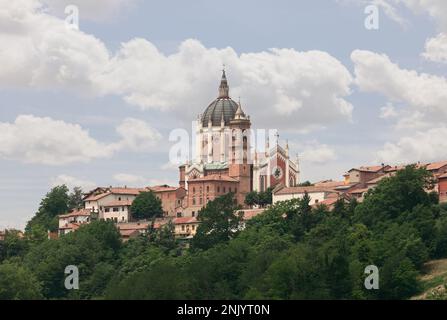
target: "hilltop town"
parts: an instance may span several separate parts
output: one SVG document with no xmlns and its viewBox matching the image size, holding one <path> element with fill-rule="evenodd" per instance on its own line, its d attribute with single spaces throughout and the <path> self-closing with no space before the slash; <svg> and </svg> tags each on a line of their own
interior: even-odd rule
<svg viewBox="0 0 447 320">
<path fill-rule="evenodd" d="M 338 199 L 348 200 L 355 198 L 360 203 L 368 191 L 376 187 L 381 180 L 394 175 L 406 166 L 382 164 L 375 166 L 362 166 L 348 170 L 341 181 L 325 181 L 300 183 L 299 159 L 294 160 L 290 158 L 288 142 L 284 147 L 280 145 L 278 134 L 272 144 L 267 135 L 263 153 L 256 150 L 251 154 L 250 137 L 251 120 L 249 116 L 245 113 L 240 102 L 236 102 L 230 98 L 227 76 L 224 69 L 216 98 L 197 118 L 196 140 L 197 144 L 193 159 L 179 166 L 179 186 L 164 185 L 138 188 L 125 186 L 119 187 L 98 187 L 83 194 L 83 206 L 71 212 L 60 212 L 57 232 L 49 232 L 49 238 L 55 238 L 74 231 L 82 225 L 98 219 L 115 222 L 124 242 L 146 232 L 149 226 L 157 229 L 169 222 L 173 223 L 175 236 L 180 239 L 191 239 L 196 233 L 199 223 L 197 216 L 199 212 L 209 202 L 227 193 L 233 193 L 246 221 L 263 212 L 265 208 L 251 204 L 246 199 L 249 194 L 255 192 L 271 192 L 271 204 L 295 198 L 301 198 L 307 193 L 313 206 L 324 205 L 330 209 Z M 161 202 L 163 215 L 152 221 L 140 220 L 133 217 L 131 209 L 133 201 L 143 192 L 153 192 Z M 438 193 L 440 202 L 447 202 L 447 160 L 429 163 L 416 163 L 417 167 L 424 168 L 433 174 L 436 183 L 433 191 Z M 5 232 L 0 232 L 0 242 L 4 237 Z"/>
</svg>

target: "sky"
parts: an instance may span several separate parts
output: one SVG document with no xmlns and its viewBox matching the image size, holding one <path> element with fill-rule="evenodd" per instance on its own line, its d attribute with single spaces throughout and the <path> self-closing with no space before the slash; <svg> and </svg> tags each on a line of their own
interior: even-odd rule
<svg viewBox="0 0 447 320">
<path fill-rule="evenodd" d="M 175 142 L 168 139 L 174 129 L 191 130 L 191 123 L 216 97 L 223 63 L 225 64 L 232 98 L 240 97 L 245 113 L 250 114 L 254 129 L 279 129 L 281 144 L 289 143 L 291 154 L 300 156 L 301 180 L 341 179 L 343 174 L 352 167 L 384 163 L 393 164 L 447 160 L 447 0 L 244 0 L 145 1 L 141 0 L 0 0 L 0 204 L 0 228 L 23 228 L 39 207 L 40 200 L 55 185 L 80 186 L 86 191 L 96 186 L 141 186 L 178 183 L 178 170 L 169 160 L 169 153 Z M 78 29 L 72 26 L 78 20 Z"/>
</svg>

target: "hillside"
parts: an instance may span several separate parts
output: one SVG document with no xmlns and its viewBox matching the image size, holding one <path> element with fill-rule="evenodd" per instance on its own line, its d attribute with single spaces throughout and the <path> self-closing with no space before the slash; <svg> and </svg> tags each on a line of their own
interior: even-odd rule
<svg viewBox="0 0 447 320">
<path fill-rule="evenodd" d="M 447 285 L 447 259 L 442 259 L 438 260 L 434 260 L 430 261 L 425 264 L 423 269 L 424 273 L 420 278 L 422 286 L 422 293 L 418 295 L 411 298 L 413 300 L 429 300 L 436 299 L 447 300 L 446 283 Z"/>
</svg>

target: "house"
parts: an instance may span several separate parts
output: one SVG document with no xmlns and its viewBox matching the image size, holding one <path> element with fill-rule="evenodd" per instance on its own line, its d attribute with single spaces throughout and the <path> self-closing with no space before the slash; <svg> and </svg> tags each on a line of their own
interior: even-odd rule
<svg viewBox="0 0 447 320">
<path fill-rule="evenodd" d="M 92 211 L 89 209 L 79 209 L 81 210 L 76 210 L 68 214 L 60 215 L 58 216 L 59 222 L 59 235 L 67 234 L 76 230 L 82 225 L 85 224 L 90 223 L 92 219 Z"/>
<path fill-rule="evenodd" d="M 115 200 L 117 201 L 112 201 L 108 203 L 104 203 L 101 208 L 102 216 L 101 218 L 108 221 L 111 220 L 117 223 L 125 223 L 130 221 L 131 217 L 130 210 L 133 200 Z"/>
<path fill-rule="evenodd" d="M 122 220 L 123 216 L 125 221 L 129 221 L 129 217 L 128 210 L 123 210 L 122 206 L 109 207 L 109 204 L 126 203 L 132 203 L 135 198 L 142 192 L 148 190 L 144 188 L 118 188 L 110 187 L 108 188 L 97 188 L 89 193 L 84 198 L 84 207 L 99 214 L 99 218 L 105 220 Z"/>
<path fill-rule="evenodd" d="M 438 186 L 439 200 L 442 204 L 443 203 L 447 202 L 447 173 L 444 174 L 439 176 L 438 179 Z"/>
<path fill-rule="evenodd" d="M 344 176 L 346 185 L 353 184 L 364 184 L 371 180 L 376 178 L 384 174 L 387 170 L 391 168 L 390 166 L 381 164 L 383 165 L 377 166 L 364 166 L 357 168 L 353 168 L 347 172 Z"/>
<path fill-rule="evenodd" d="M 195 236 L 199 223 L 196 218 L 197 217 L 180 217 L 178 218 L 174 218 L 172 222 L 173 222 L 174 226 L 174 232 L 176 237 L 185 239 L 189 239 Z"/>
<path fill-rule="evenodd" d="M 331 187 L 319 186 L 306 186 L 302 187 L 282 187 L 276 188 L 273 192 L 272 196 L 274 204 L 280 201 L 285 201 L 293 199 L 302 199 L 307 192 L 311 200 L 310 204 L 316 204 L 321 202 L 327 199 L 330 194 L 336 194 L 340 193 Z"/>
<path fill-rule="evenodd" d="M 4 241 L 5 239 L 6 234 L 6 230 L 4 231 L 0 231 L 0 241 Z"/>
<path fill-rule="evenodd" d="M 199 211 L 210 201 L 229 192 L 238 193 L 239 180 L 225 175 L 215 174 L 190 179 L 188 183 L 189 187 L 188 192 L 188 207 L 185 211 L 185 215 L 191 217 L 196 217 Z"/>
<path fill-rule="evenodd" d="M 156 195 L 162 202 L 162 207 L 165 217 L 177 217 L 181 216 L 187 205 L 187 201 L 186 195 L 187 193 L 185 188 L 181 187 L 173 187 L 166 185 L 161 185 L 163 186 L 148 187 L 149 190 L 153 191 Z"/>
<path fill-rule="evenodd" d="M 99 213 L 99 218 L 105 220 L 110 220 L 121 223 L 129 222 L 132 220 L 130 208 L 134 200 L 140 193 L 152 191 L 162 201 L 162 207 L 165 217 L 175 217 L 183 212 L 185 206 L 186 190 L 181 187 L 172 187 L 165 185 L 142 188 L 115 187 L 103 188 L 97 188 L 89 193 L 84 198 L 84 207 Z"/>
</svg>

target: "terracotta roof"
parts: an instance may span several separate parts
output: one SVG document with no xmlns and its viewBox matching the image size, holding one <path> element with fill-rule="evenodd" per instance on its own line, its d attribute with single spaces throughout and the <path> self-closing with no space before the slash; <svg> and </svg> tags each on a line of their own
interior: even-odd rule
<svg viewBox="0 0 447 320">
<path fill-rule="evenodd" d="M 173 221 L 174 224 L 185 224 L 198 223 L 196 217 L 178 217 L 180 218 L 175 218 Z"/>
<path fill-rule="evenodd" d="M 91 210 L 89 209 L 79 209 L 81 210 L 74 211 L 70 213 L 57 216 L 60 218 L 64 218 L 80 216 L 90 216 L 91 214 Z"/>
<path fill-rule="evenodd" d="M 179 187 L 163 186 L 155 186 L 151 187 L 146 188 L 154 192 L 162 192 L 175 191 L 179 189 Z"/>
<path fill-rule="evenodd" d="M 393 176 L 394 174 L 394 172 L 389 172 L 385 174 L 378 177 L 367 182 L 365 183 L 370 184 L 376 184 L 382 180 L 382 179 Z"/>
<path fill-rule="evenodd" d="M 358 188 L 360 189 L 356 189 L 349 191 L 349 193 L 354 194 L 360 194 L 368 191 L 370 189 L 368 188 Z"/>
<path fill-rule="evenodd" d="M 214 175 L 210 175 L 199 178 L 189 180 L 188 183 L 194 182 L 209 181 L 216 181 L 235 182 L 239 182 L 239 181 L 231 177 L 224 175 L 212 174 Z"/>
<path fill-rule="evenodd" d="M 281 189 L 274 193 L 275 195 L 294 194 L 299 193 L 303 193 L 308 192 L 306 193 L 325 192 L 337 192 L 332 188 L 321 186 L 306 186 L 304 187 L 286 187 Z"/>
<path fill-rule="evenodd" d="M 348 171 L 349 172 L 355 170 L 357 170 L 363 172 L 377 172 L 383 169 L 387 170 L 386 169 L 390 166 L 385 166 L 379 165 L 381 166 L 362 166 L 358 168 L 354 168 Z"/>
<path fill-rule="evenodd" d="M 395 165 L 397 166 L 392 166 L 389 168 L 385 169 L 385 172 L 392 172 L 399 171 L 405 169 L 406 165 Z"/>
<path fill-rule="evenodd" d="M 105 207 L 110 207 L 127 206 L 131 206 L 133 202 L 134 201 L 128 200 L 122 200 L 120 201 L 113 201 L 109 203 L 102 205 Z"/>
<path fill-rule="evenodd" d="M 320 201 L 317 203 L 312 204 L 313 207 L 317 207 L 319 205 L 325 205 L 329 207 L 333 205 L 337 202 L 339 198 L 337 197 L 335 198 L 330 198 Z"/>
<path fill-rule="evenodd" d="M 343 181 L 337 181 L 327 180 L 325 181 L 321 181 L 314 184 L 315 186 L 328 187 L 334 188 L 335 187 L 344 186 L 345 184 L 345 182 Z"/>
<path fill-rule="evenodd" d="M 104 193 L 103 193 L 95 195 L 88 196 L 88 197 L 83 200 L 85 201 L 96 201 L 106 196 L 111 194 L 110 192 L 106 192 Z"/>
<path fill-rule="evenodd" d="M 442 179 L 447 178 L 447 173 L 443 174 L 438 177 L 438 179 Z"/>
<path fill-rule="evenodd" d="M 114 194 L 129 195 L 138 195 L 142 192 L 147 191 L 149 190 L 146 188 L 110 188 L 112 189 L 108 189 Z"/>
<path fill-rule="evenodd" d="M 104 197 L 112 194 L 121 195 L 133 195 L 137 196 L 138 195 L 142 192 L 149 191 L 149 189 L 147 188 L 136 188 L 116 187 L 111 187 L 113 188 L 109 188 L 103 189 L 106 191 L 104 192 L 99 194 L 93 195 L 91 195 L 84 199 L 84 201 L 96 201 Z"/>
<path fill-rule="evenodd" d="M 139 223 L 125 223 L 117 224 L 117 226 L 120 231 L 123 230 L 143 230 L 148 228 L 149 224 L 149 222 L 143 222 Z"/>
<path fill-rule="evenodd" d="M 437 170 L 445 166 L 447 166 L 447 161 L 441 161 L 439 162 L 435 162 L 427 164 L 426 167 L 427 170 Z"/>
</svg>

